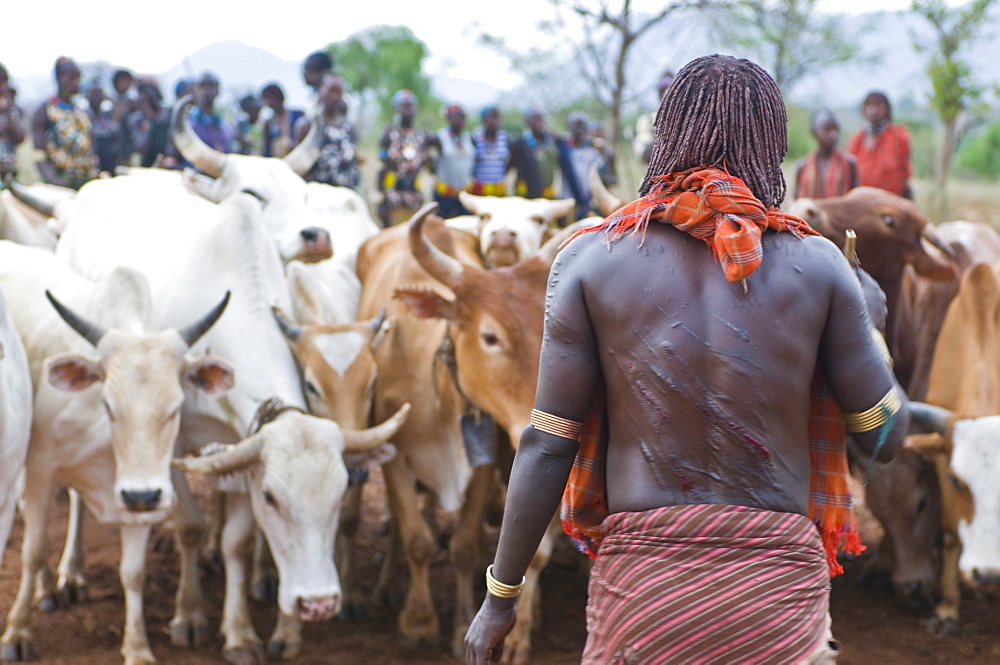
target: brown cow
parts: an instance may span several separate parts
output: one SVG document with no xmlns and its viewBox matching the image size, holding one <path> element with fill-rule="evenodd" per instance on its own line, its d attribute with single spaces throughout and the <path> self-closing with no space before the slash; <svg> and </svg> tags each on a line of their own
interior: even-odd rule
<svg viewBox="0 0 1000 665">
<path fill-rule="evenodd" d="M 364 285 L 361 312 L 363 316 L 384 303 L 385 290 L 390 284 L 396 296 L 388 314 L 398 322 L 376 353 L 380 371 L 376 392 L 375 415 L 403 398 L 414 403 L 408 422 L 394 440 L 400 455 L 384 467 L 391 503 L 411 569 L 411 587 L 398 625 L 409 638 L 433 638 L 438 632 L 437 616 L 431 603 L 426 568 L 434 547 L 416 501 L 414 479 L 437 491 L 442 508 L 449 508 L 440 489 L 469 490 L 451 546 L 451 557 L 457 574 L 455 626 L 453 648 L 461 652 L 465 632 L 475 612 L 472 577 L 483 572 L 478 567 L 479 529 L 493 471 L 492 464 L 469 468 L 458 428 L 458 416 L 465 410 L 465 399 L 490 414 L 511 440 L 516 442 L 529 417 L 537 375 L 546 280 L 560 237 L 547 242 L 537 253 L 512 266 L 487 270 L 480 265 L 474 246 L 456 247 L 455 236 L 427 219 L 427 208 L 406 227 L 391 228 L 368 242 L 359 252 L 358 271 Z M 527 661 L 538 576 L 549 552 L 541 547 L 519 607 L 519 624 L 506 643 L 516 661 Z M 446 332 L 454 344 L 457 386 L 446 366 L 433 360 Z M 415 319 L 398 311 L 403 303 L 421 319 Z"/>
<path fill-rule="evenodd" d="M 903 269 L 909 265 L 922 277 L 929 279 L 953 279 L 958 272 L 951 257 L 952 249 L 941 240 L 935 229 L 912 201 L 877 188 L 859 187 L 842 196 L 823 199 L 798 199 L 787 206 L 788 212 L 802 217 L 814 228 L 843 248 L 847 229 L 855 230 L 858 240 L 858 255 L 864 269 L 874 277 L 886 294 L 888 313 L 886 338 L 894 363 L 894 370 L 901 385 L 908 386 L 913 372 L 917 351 L 908 324 L 911 318 L 907 308 L 909 303 L 902 295 Z M 941 250 L 946 256 L 928 252 L 924 241 Z"/>
</svg>

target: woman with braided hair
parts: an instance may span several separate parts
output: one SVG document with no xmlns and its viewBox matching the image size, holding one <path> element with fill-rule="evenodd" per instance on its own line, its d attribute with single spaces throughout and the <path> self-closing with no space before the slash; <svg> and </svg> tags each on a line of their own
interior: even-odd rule
<svg viewBox="0 0 1000 665">
<path fill-rule="evenodd" d="M 590 580 L 584 663 L 830 663 L 837 656 L 829 621 L 829 576 L 840 571 L 837 550 L 860 551 L 846 484 L 845 425 L 864 452 L 888 461 L 902 445 L 909 407 L 875 341 L 860 285 L 840 251 L 801 221 L 778 210 L 786 188 L 780 165 L 787 147 L 785 109 L 776 83 L 751 61 L 713 54 L 683 67 L 660 104 L 650 165 L 638 198 L 597 226 L 572 236 L 552 266 L 534 412 L 518 446 L 496 558 L 487 571 L 487 597 L 468 632 L 465 648 L 470 665 L 498 661 L 516 617 L 515 602 L 523 576 L 558 505 L 564 528 L 595 561 Z"/>
</svg>

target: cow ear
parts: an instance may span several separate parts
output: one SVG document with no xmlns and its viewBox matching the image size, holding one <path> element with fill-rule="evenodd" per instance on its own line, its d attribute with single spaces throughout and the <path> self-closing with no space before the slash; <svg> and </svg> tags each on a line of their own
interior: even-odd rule
<svg viewBox="0 0 1000 665">
<path fill-rule="evenodd" d="M 362 452 L 346 452 L 344 455 L 344 462 L 349 471 L 369 471 L 390 461 L 396 456 L 397 451 L 394 445 L 390 443 L 383 443 L 370 450 Z"/>
<path fill-rule="evenodd" d="M 209 395 L 220 395 L 231 389 L 234 384 L 234 370 L 229 364 L 211 356 L 205 356 L 196 360 L 188 360 L 184 372 L 184 379 L 187 383 Z"/>
<path fill-rule="evenodd" d="M 201 174 L 190 168 L 185 168 L 182 174 L 182 182 L 186 189 L 197 195 L 214 203 L 219 203 L 224 197 L 221 190 L 223 182 Z"/>
<path fill-rule="evenodd" d="M 413 315 L 419 318 L 438 318 L 452 320 L 456 317 L 456 309 L 454 301 L 445 298 L 435 291 L 429 289 L 415 288 L 399 288 L 394 291 L 393 298 L 402 301 Z"/>
<path fill-rule="evenodd" d="M 49 359 L 46 363 L 48 382 L 58 389 L 69 392 L 81 391 L 96 383 L 103 381 L 105 377 L 103 370 L 97 361 L 74 354 L 60 354 Z"/>
</svg>

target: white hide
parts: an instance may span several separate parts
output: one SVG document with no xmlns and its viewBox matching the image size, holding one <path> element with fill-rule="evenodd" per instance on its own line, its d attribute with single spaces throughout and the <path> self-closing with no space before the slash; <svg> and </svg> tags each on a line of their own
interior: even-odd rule
<svg viewBox="0 0 1000 665">
<path fill-rule="evenodd" d="M 16 482 L 19 474 L 24 465 L 30 435 L 32 406 L 32 385 L 26 352 L 7 308 L 4 292 L 0 291 L 0 566 L 5 551 L 16 508 Z"/>
<path fill-rule="evenodd" d="M 551 223 L 573 212 L 575 202 L 571 199 L 554 200 L 542 199 L 527 199 L 515 196 L 502 197 L 476 196 L 461 192 L 460 197 L 463 204 L 473 215 L 454 218 L 446 221 L 447 226 L 477 235 L 480 243 L 480 253 L 489 267 L 512 264 L 524 259 L 539 249 L 545 238 L 545 233 Z M 516 258 L 498 263 L 490 258 L 496 253 L 497 245 L 503 238 L 503 242 L 513 242 L 516 247 Z"/>
<path fill-rule="evenodd" d="M 975 514 L 971 524 L 961 521 L 958 528 L 962 546 L 959 567 L 964 578 L 971 581 L 978 575 L 993 578 L 1000 576 L 1000 415 L 960 421 L 955 422 L 953 434 L 954 449 L 952 455 L 952 467 L 957 475 L 968 484 L 974 498 Z"/>
</svg>

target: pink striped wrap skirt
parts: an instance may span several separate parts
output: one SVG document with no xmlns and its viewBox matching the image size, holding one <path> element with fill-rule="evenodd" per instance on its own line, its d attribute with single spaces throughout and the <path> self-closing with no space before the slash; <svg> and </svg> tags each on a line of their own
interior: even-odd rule
<svg viewBox="0 0 1000 665">
<path fill-rule="evenodd" d="M 587 613 L 588 638 L 581 663 L 588 665 L 691 664 L 703 665 L 812 663 L 833 662 L 836 653 L 830 632 L 829 611 L 830 576 L 817 528 L 806 516 L 730 505 L 713 504 L 672 506 L 639 513 L 613 513 L 603 521 L 604 537 L 590 579 Z"/>
</svg>

